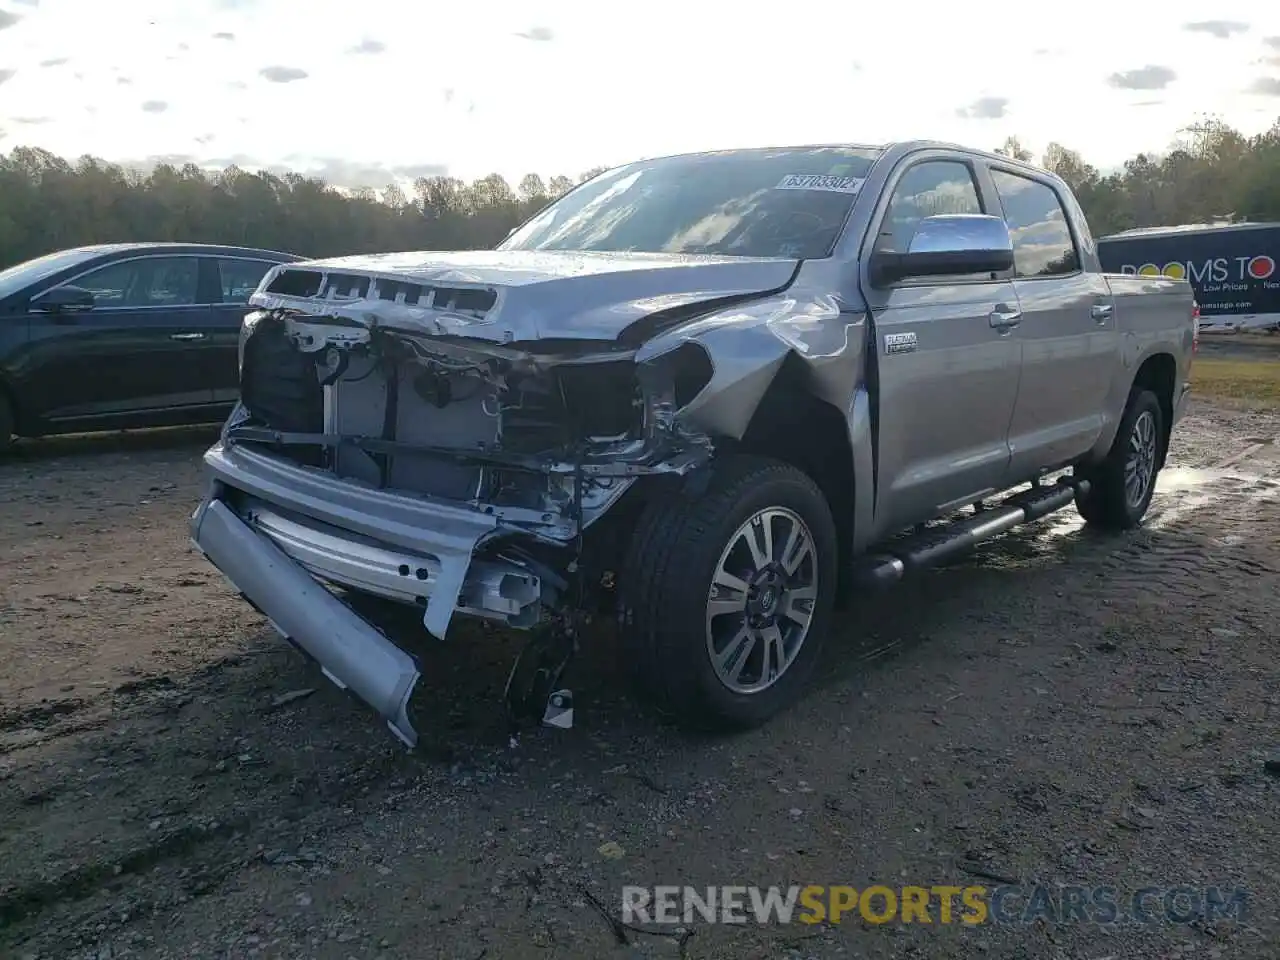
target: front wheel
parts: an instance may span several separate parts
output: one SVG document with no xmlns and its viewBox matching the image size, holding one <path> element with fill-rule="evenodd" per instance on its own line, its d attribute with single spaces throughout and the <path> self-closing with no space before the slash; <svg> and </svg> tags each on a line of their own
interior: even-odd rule
<svg viewBox="0 0 1280 960">
<path fill-rule="evenodd" d="M 624 642 L 635 675 L 652 700 L 690 725 L 739 728 L 761 724 L 799 698 L 816 665 L 830 618 L 837 578 L 837 538 L 830 510 L 820 490 L 808 476 L 792 466 L 765 458 L 734 456 L 717 463 L 707 493 L 650 504 L 640 519 L 620 584 Z"/>
<path fill-rule="evenodd" d="M 1111 449 L 1101 464 L 1076 473 L 1091 482 L 1088 494 L 1076 497 L 1077 508 L 1088 525 L 1111 530 L 1124 530 L 1134 528 L 1146 514 L 1155 490 L 1164 435 L 1164 413 L 1155 394 L 1136 387 L 1131 394 Z"/>
</svg>

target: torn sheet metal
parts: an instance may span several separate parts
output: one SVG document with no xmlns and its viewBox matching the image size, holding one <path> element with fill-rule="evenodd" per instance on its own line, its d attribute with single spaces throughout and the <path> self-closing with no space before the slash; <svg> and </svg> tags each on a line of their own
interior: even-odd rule
<svg viewBox="0 0 1280 960">
<path fill-rule="evenodd" d="M 438 639 L 444 639 L 458 603 L 475 548 L 481 537 L 472 537 L 468 546 L 450 544 L 448 551 L 439 549 L 436 555 L 439 562 L 439 576 L 429 597 L 423 619 L 424 628 Z"/>
<path fill-rule="evenodd" d="M 788 294 L 757 301 L 696 320 L 653 339 L 638 351 L 635 359 L 642 369 L 687 340 L 701 344 L 712 359 L 714 373 L 708 384 L 677 415 L 677 426 L 688 426 L 712 436 L 741 438 L 781 367 L 790 355 L 805 361 L 807 387 L 817 396 L 841 409 L 853 388 L 852 378 L 859 367 L 854 362 L 862 316 L 842 312 L 839 304 L 828 296 L 800 300 Z"/>
</svg>

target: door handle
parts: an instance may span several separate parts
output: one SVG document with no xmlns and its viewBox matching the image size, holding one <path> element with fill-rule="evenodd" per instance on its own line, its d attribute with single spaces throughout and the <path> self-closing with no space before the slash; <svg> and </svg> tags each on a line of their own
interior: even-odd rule
<svg viewBox="0 0 1280 960">
<path fill-rule="evenodd" d="M 1112 318 L 1114 313 L 1114 305 L 1110 304 L 1094 304 L 1091 309 L 1091 316 L 1093 320 L 1099 324 L 1104 324 Z"/>
<path fill-rule="evenodd" d="M 992 328 L 1003 329 L 1015 327 L 1021 322 L 1022 314 L 1020 310 L 1001 304 L 989 313 L 989 323 Z"/>
<path fill-rule="evenodd" d="M 192 333 L 172 334 L 169 339 L 177 341 L 197 341 L 205 339 L 205 334 L 197 332 Z"/>
</svg>

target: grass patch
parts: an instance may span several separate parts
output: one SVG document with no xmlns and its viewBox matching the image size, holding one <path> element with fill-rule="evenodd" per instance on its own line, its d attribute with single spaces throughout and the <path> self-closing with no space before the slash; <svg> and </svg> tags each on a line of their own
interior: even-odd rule
<svg viewBox="0 0 1280 960">
<path fill-rule="evenodd" d="M 1280 361 L 1241 360 L 1198 357 L 1193 364 L 1191 374 L 1192 394 L 1207 398 L 1241 401 L 1268 406 L 1280 406 Z"/>
</svg>

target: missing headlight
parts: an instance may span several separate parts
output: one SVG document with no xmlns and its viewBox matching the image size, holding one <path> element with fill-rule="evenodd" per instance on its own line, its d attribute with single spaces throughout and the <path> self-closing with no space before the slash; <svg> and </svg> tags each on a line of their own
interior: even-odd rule
<svg viewBox="0 0 1280 960">
<path fill-rule="evenodd" d="M 679 410 L 693 401 L 709 383 L 714 373 L 714 367 L 706 350 L 698 342 L 686 341 L 672 350 L 650 361 L 666 368 L 672 385 L 675 409 Z"/>
</svg>

